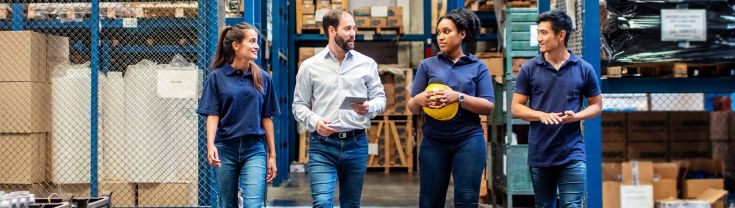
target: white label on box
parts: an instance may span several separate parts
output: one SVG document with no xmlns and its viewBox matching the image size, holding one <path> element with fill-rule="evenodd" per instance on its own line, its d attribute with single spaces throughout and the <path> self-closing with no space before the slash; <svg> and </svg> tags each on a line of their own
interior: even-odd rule
<svg viewBox="0 0 735 208">
<path fill-rule="evenodd" d="M 538 39 L 537 41 L 538 33 L 538 25 L 531 25 L 530 28 L 530 33 L 529 31 L 530 36 L 529 43 L 530 46 L 538 46 Z"/>
<path fill-rule="evenodd" d="M 379 154 L 379 150 L 378 145 L 377 143 L 369 143 L 368 146 L 368 154 L 371 155 L 377 155 Z"/>
<path fill-rule="evenodd" d="M 620 196 L 621 208 L 654 208 L 653 189 L 653 185 L 622 185 L 620 191 Z"/>
<path fill-rule="evenodd" d="M 326 13 L 330 10 L 322 9 L 320 9 L 315 11 L 315 16 L 316 22 L 322 22 L 323 16 L 327 14 Z M 325 32 L 327 32 L 326 30 Z"/>
<path fill-rule="evenodd" d="M 364 40 L 369 41 L 373 40 L 373 33 L 367 33 L 363 35 Z"/>
<path fill-rule="evenodd" d="M 122 18 L 123 28 L 137 28 L 138 26 L 137 22 L 137 18 Z"/>
<path fill-rule="evenodd" d="M 200 71 L 196 70 L 157 70 L 157 96 L 161 98 L 198 98 L 198 94 L 200 83 L 199 84 Z"/>
<path fill-rule="evenodd" d="M 706 10 L 700 9 L 661 9 L 661 41 L 706 41 L 706 30 L 707 26 L 706 15 Z"/>
<path fill-rule="evenodd" d="M 369 9 L 371 9 L 371 17 L 388 17 L 388 7 L 386 6 L 373 6 Z"/>
</svg>

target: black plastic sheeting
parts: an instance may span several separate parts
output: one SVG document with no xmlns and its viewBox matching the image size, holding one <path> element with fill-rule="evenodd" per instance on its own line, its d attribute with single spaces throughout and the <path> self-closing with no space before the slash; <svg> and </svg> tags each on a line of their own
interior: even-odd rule
<svg viewBox="0 0 735 208">
<path fill-rule="evenodd" d="M 611 64 L 646 63 L 678 61 L 695 62 L 724 61 L 735 61 L 735 1 L 709 1 L 701 0 L 677 1 L 665 0 L 651 1 L 639 0 L 635 1 L 617 0 L 607 0 L 606 5 L 608 17 L 601 30 L 602 34 L 602 46 Z M 707 29 L 706 41 L 688 41 L 690 42 L 661 41 L 661 24 L 660 15 L 661 9 L 677 9 L 677 8 L 700 9 L 706 9 Z"/>
</svg>

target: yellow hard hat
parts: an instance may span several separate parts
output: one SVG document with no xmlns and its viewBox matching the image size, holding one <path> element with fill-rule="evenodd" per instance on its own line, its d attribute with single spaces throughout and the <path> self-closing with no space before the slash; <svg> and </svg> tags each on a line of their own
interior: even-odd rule
<svg viewBox="0 0 735 208">
<path fill-rule="evenodd" d="M 423 107 L 424 112 L 428 115 L 435 119 L 443 121 L 451 120 L 457 113 L 459 108 L 459 103 L 455 102 L 439 109 L 434 109 L 426 107 Z M 442 84 L 432 83 L 426 87 L 425 91 L 434 90 L 451 90 L 451 88 L 447 86 Z"/>
</svg>

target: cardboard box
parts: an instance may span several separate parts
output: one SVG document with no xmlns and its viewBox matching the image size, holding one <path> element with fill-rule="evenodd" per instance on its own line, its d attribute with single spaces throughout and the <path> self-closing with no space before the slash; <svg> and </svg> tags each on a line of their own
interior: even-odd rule
<svg viewBox="0 0 735 208">
<path fill-rule="evenodd" d="M 621 167 L 622 183 L 625 185 L 651 185 L 653 180 L 653 171 L 654 171 L 652 162 L 640 161 L 632 161 L 628 162 L 621 163 Z M 637 182 L 633 181 L 637 178 Z"/>
<path fill-rule="evenodd" d="M 400 6 L 388 6 L 387 9 L 387 15 L 388 17 L 401 16 L 403 15 L 403 8 Z"/>
<path fill-rule="evenodd" d="M 302 5 L 314 5 L 314 0 L 302 0 Z"/>
<path fill-rule="evenodd" d="M 601 121 L 602 128 L 602 138 L 603 142 L 623 142 L 627 141 L 626 135 L 627 133 L 627 126 L 626 113 L 622 112 L 602 112 L 602 123 Z"/>
<path fill-rule="evenodd" d="M 401 16 L 390 16 L 392 17 L 388 17 L 386 21 L 387 21 L 387 26 L 392 27 L 398 27 L 403 25 L 403 17 Z"/>
<path fill-rule="evenodd" d="M 671 198 L 676 198 L 678 193 L 677 184 L 679 169 L 680 169 L 678 163 L 654 163 L 654 177 L 653 181 L 654 189 L 654 200 L 657 200 Z"/>
<path fill-rule="evenodd" d="M 621 201 L 620 194 L 620 183 L 616 181 L 603 181 L 602 184 L 602 198 L 603 196 L 602 207 L 605 208 L 620 208 L 620 199 Z"/>
<path fill-rule="evenodd" d="M 44 83 L 22 82 L 0 82 L 0 112 L 0 133 L 32 133 L 49 132 L 51 124 L 51 93 L 50 84 Z"/>
<path fill-rule="evenodd" d="M 727 195 L 727 191 L 723 190 L 709 189 L 704 192 L 695 198 L 691 200 L 674 199 L 670 199 L 660 200 L 656 202 L 657 207 L 664 208 L 697 208 L 704 207 L 721 208 L 725 208 L 725 200 Z"/>
<path fill-rule="evenodd" d="M 722 111 L 716 111 L 714 112 L 710 112 L 710 128 L 709 132 L 711 141 L 730 141 L 730 131 L 735 131 L 730 129 L 730 121 L 729 117 L 732 112 Z"/>
<path fill-rule="evenodd" d="M 46 60 L 46 37 L 44 34 L 27 31 L 0 31 L 0 39 L 4 40 L 0 42 L 0 64 L 0 78 L 0 82 L 49 82 L 49 75 Z"/>
<path fill-rule="evenodd" d="M 357 27 L 369 27 L 370 25 L 371 18 L 369 17 L 360 16 L 356 16 L 354 19 Z"/>
<path fill-rule="evenodd" d="M 316 11 L 315 5 L 311 4 L 305 4 L 301 6 L 302 15 L 303 14 L 315 14 L 315 9 Z"/>
<path fill-rule="evenodd" d="M 370 8 L 361 8 L 359 9 L 354 9 L 353 11 L 353 15 L 356 17 L 370 17 Z"/>
<path fill-rule="evenodd" d="M 626 142 L 603 142 L 602 145 L 602 157 L 603 161 L 608 162 L 622 162 L 627 160 Z"/>
<path fill-rule="evenodd" d="M 644 160 L 658 162 L 665 162 L 669 160 L 670 154 L 668 144 L 667 142 L 627 142 L 627 155 L 629 160 Z"/>
<path fill-rule="evenodd" d="M 603 162 L 602 165 L 602 181 L 613 181 L 617 182 L 621 180 L 621 172 L 622 172 L 621 168 L 621 163 L 613 162 Z"/>
<path fill-rule="evenodd" d="M 628 128 L 627 140 L 631 142 L 669 142 L 669 121 L 668 112 L 630 112 L 627 114 Z"/>
<path fill-rule="evenodd" d="M 340 4 L 331 4 L 331 9 L 335 10 L 338 9 L 342 9 L 342 5 Z"/>
<path fill-rule="evenodd" d="M 370 25 L 368 26 L 375 27 L 386 27 L 387 25 L 387 20 L 386 18 L 372 17 L 370 21 Z"/>
<path fill-rule="evenodd" d="M 670 128 L 670 141 L 674 142 L 677 141 L 709 141 L 710 125 L 709 126 L 710 118 L 710 112 L 669 112 Z"/>
<path fill-rule="evenodd" d="M 329 9 L 317 9 L 315 12 L 315 17 L 317 24 L 320 24 L 322 22 L 324 15 L 326 15 L 329 11 Z M 327 32 L 326 30 L 325 32 Z"/>
<path fill-rule="evenodd" d="M 716 160 L 709 160 L 699 159 L 697 160 L 687 160 L 679 161 L 680 166 L 684 169 L 684 173 L 683 178 L 690 178 L 689 175 L 695 173 L 701 177 L 701 174 L 708 174 L 712 177 L 716 177 L 717 178 L 701 179 L 688 179 L 684 180 L 683 189 L 683 197 L 689 199 L 694 198 L 708 189 L 724 189 L 724 179 L 722 178 L 724 175 L 724 165 L 722 161 Z"/>
<path fill-rule="evenodd" d="M 107 181 L 99 182 L 99 190 L 98 194 L 102 194 L 108 191 L 112 192 L 113 204 L 117 207 L 135 207 L 135 202 L 136 186 L 134 183 L 122 182 Z"/>
<path fill-rule="evenodd" d="M 522 66 L 528 59 L 517 58 L 513 58 L 515 59 L 512 59 L 512 74 L 514 77 L 517 76 L 518 72 L 520 71 Z"/>
<path fill-rule="evenodd" d="M 652 185 L 621 185 L 620 189 L 620 208 L 653 208 L 654 203 L 653 196 L 653 189 Z"/>
<path fill-rule="evenodd" d="M 672 160 L 693 159 L 709 159 L 712 155 L 712 151 L 711 142 L 707 141 L 701 142 L 674 142 L 672 141 L 670 145 L 670 156 Z"/>
<path fill-rule="evenodd" d="M 388 17 L 388 7 L 386 6 L 372 6 L 371 5 L 370 10 L 371 17 Z"/>
<path fill-rule="evenodd" d="M 484 58 L 480 59 L 481 61 L 485 63 L 486 67 L 490 70 L 491 75 L 495 77 L 496 78 L 494 78 L 497 83 L 503 83 L 504 69 L 503 55 L 500 53 L 492 53 L 489 58 Z"/>
<path fill-rule="evenodd" d="M 315 15 L 308 15 L 306 14 L 302 16 L 302 21 L 305 27 L 318 27 L 317 20 L 316 22 Z"/>
<path fill-rule="evenodd" d="M 138 206 L 196 206 L 198 197 L 197 182 L 175 182 L 173 183 L 157 183 L 153 184 L 149 183 L 142 184 L 138 184 Z"/>
<path fill-rule="evenodd" d="M 322 9 L 331 10 L 331 1 L 327 0 L 318 0 L 317 3 L 317 9 Z"/>
<path fill-rule="evenodd" d="M 47 144 L 46 133 L 36 133 L 34 134 L 0 134 L 0 160 L 0 165 L 3 169 L 0 173 L 0 184 L 31 184 L 41 182 L 45 182 L 47 179 L 46 169 L 47 170 L 46 162 L 47 158 Z"/>
</svg>

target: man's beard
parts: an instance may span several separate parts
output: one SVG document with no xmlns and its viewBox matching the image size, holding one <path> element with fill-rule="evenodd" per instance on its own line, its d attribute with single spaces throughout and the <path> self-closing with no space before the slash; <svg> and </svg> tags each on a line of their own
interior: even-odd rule
<svg viewBox="0 0 735 208">
<path fill-rule="evenodd" d="M 354 44 L 351 46 L 349 43 L 352 41 L 347 41 L 339 36 L 338 35 L 335 39 L 335 41 L 339 47 L 345 51 L 345 52 L 348 51 L 352 50 L 354 48 Z"/>
</svg>

